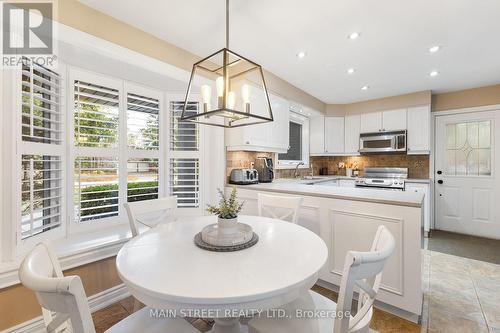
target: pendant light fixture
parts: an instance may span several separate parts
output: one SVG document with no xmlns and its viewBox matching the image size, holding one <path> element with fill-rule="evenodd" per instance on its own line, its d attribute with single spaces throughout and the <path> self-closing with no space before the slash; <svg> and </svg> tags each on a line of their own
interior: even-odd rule
<svg viewBox="0 0 500 333">
<path fill-rule="evenodd" d="M 245 126 L 274 121 L 269 96 L 265 82 L 262 67 L 256 63 L 234 52 L 229 49 L 229 0 L 226 0 L 226 44 L 224 48 L 216 52 L 194 64 L 192 70 L 186 94 L 184 106 L 180 120 L 228 128 Z M 198 111 L 192 109 L 190 102 L 195 99 L 190 97 L 194 82 L 198 75 L 213 82 L 202 85 L 200 91 L 202 99 L 202 108 L 198 108 Z"/>
</svg>

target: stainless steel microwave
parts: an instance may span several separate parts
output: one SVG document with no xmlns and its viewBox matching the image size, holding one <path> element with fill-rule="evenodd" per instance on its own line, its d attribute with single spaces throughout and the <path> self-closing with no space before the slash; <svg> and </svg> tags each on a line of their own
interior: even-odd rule
<svg viewBox="0 0 500 333">
<path fill-rule="evenodd" d="M 364 133 L 360 134 L 360 146 L 359 153 L 403 153 L 407 151 L 407 135 L 406 131 L 393 131 L 391 132 L 386 132 Z"/>
</svg>

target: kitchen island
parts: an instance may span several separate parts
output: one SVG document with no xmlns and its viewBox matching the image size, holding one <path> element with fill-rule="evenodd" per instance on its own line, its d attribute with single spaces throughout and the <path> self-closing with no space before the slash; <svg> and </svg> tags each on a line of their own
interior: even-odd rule
<svg viewBox="0 0 500 333">
<path fill-rule="evenodd" d="M 368 251 L 378 226 L 382 224 L 388 228 L 396 239 L 396 250 L 385 267 L 381 288 L 377 297 L 381 308 L 416 322 L 421 314 L 422 306 L 421 273 L 421 249 L 423 209 L 424 195 L 420 193 L 333 186 L 326 184 L 331 179 L 318 178 L 306 180 L 280 180 L 270 183 L 237 186 L 239 200 L 245 201 L 243 214 L 257 215 L 257 196 L 259 192 L 279 195 L 302 196 L 303 200 L 298 223 L 318 234 L 326 242 L 329 252 L 329 257 L 327 263 L 321 272 L 319 284 L 337 291 L 340 283 L 346 252 L 349 250 Z M 227 185 L 229 189 L 235 185 Z"/>
</svg>

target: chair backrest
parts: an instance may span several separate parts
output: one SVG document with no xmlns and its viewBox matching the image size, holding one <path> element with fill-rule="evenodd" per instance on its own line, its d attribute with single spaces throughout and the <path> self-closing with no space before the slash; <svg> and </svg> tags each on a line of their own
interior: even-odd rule
<svg viewBox="0 0 500 333">
<path fill-rule="evenodd" d="M 299 212 L 303 199 L 302 197 L 280 196 L 258 193 L 258 212 L 259 216 L 270 217 L 288 221 L 297 224 L 299 216 Z"/>
<path fill-rule="evenodd" d="M 381 283 L 383 269 L 386 262 L 394 252 L 395 246 L 395 241 L 393 236 L 387 228 L 383 225 L 379 226 L 369 252 L 348 251 L 346 255 L 342 278 L 340 288 L 338 301 L 336 310 L 342 312 L 351 311 L 354 289 L 355 286 L 359 287 L 358 308 L 355 317 L 345 316 L 338 316 L 335 320 L 334 333 L 361 332 L 368 332 L 373 310 L 373 304 Z"/>
<path fill-rule="evenodd" d="M 90 310 L 87 299 L 81 280 L 78 276 L 70 276 L 64 277 L 58 260 L 47 243 L 40 243 L 26 256 L 21 265 L 19 271 L 19 277 L 22 284 L 27 288 L 35 292 L 37 298 L 42 308 L 42 310 L 47 332 L 58 332 L 62 329 L 66 328 L 69 320 L 73 333 L 95 333 Z"/>
<path fill-rule="evenodd" d="M 170 196 L 157 199 L 140 201 L 130 202 L 124 204 L 127 212 L 128 218 L 133 237 L 137 236 L 139 233 L 138 223 L 137 218 L 142 214 L 146 214 L 155 212 L 164 211 L 164 213 L 154 218 L 153 221 L 148 221 L 154 224 L 159 222 L 164 219 L 168 216 L 175 216 L 175 212 L 177 208 L 177 196 Z"/>
</svg>

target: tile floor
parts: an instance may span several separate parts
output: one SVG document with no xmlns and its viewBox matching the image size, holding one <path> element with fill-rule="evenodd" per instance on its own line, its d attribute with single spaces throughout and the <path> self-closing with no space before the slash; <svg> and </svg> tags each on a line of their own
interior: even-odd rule
<svg viewBox="0 0 500 333">
<path fill-rule="evenodd" d="M 496 264 L 500 264 L 500 240 L 492 239 L 461 234 L 438 230 L 432 230 L 430 237 L 428 240 L 428 248 L 429 250 L 453 255 L 492 263 Z"/>
<path fill-rule="evenodd" d="M 422 265 L 424 301 L 421 325 L 415 324 L 383 311 L 376 309 L 371 325 L 372 329 L 382 333 L 500 333 L 500 265 L 493 264 L 422 249 Z M 93 317 L 97 333 L 103 332 L 117 322 L 132 313 L 134 308 L 134 299 L 130 297 L 94 313 Z M 201 332 L 206 332 L 211 328 L 212 322 L 208 320 L 192 318 L 188 320 Z M 337 300 L 337 293 L 315 285 L 314 290 L 333 300 Z"/>
</svg>

